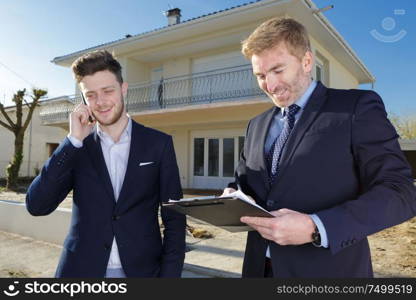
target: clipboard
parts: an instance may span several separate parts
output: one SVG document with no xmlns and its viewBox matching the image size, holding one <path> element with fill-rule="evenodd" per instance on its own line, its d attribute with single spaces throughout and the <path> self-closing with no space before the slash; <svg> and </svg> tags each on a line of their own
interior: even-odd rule
<svg viewBox="0 0 416 300">
<path fill-rule="evenodd" d="M 173 201 L 162 203 L 162 206 L 206 222 L 231 232 L 253 231 L 254 229 L 246 224 L 241 222 L 240 219 L 242 216 L 265 217 L 274 217 L 271 213 L 256 204 L 243 200 L 237 197 L 223 196 L 224 197 L 208 196 L 210 197 L 188 198 L 181 199 L 177 201 L 173 200 Z"/>
</svg>

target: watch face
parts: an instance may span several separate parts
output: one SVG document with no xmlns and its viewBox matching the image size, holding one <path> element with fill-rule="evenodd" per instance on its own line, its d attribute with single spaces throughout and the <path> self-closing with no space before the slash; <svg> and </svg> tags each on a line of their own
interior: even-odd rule
<svg viewBox="0 0 416 300">
<path fill-rule="evenodd" d="M 321 240 L 320 234 L 317 228 L 315 228 L 315 230 L 312 235 L 313 242 L 316 243 L 320 244 Z"/>
</svg>

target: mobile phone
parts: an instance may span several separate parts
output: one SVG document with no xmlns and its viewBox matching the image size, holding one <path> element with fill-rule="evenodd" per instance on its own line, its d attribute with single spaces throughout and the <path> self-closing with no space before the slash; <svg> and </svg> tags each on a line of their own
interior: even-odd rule
<svg viewBox="0 0 416 300">
<path fill-rule="evenodd" d="M 87 105 L 87 104 L 82 92 L 80 92 L 83 104 Z M 88 119 L 90 123 L 93 123 L 94 122 L 90 114 L 88 118 Z"/>
</svg>

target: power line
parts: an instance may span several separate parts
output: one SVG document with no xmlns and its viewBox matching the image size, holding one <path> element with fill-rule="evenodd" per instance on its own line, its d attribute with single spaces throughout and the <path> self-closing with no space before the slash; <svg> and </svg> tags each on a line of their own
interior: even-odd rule
<svg viewBox="0 0 416 300">
<path fill-rule="evenodd" d="M 22 76 L 18 74 L 18 73 L 14 71 L 6 65 L 0 61 L 0 65 L 1 65 L 6 69 L 11 72 L 16 76 L 28 84 L 33 88 L 35 85 L 31 83 L 31 82 L 27 80 Z"/>
</svg>

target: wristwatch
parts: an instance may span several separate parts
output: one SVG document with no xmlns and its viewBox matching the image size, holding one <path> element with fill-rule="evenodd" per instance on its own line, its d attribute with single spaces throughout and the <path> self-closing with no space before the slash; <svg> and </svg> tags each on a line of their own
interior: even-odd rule
<svg viewBox="0 0 416 300">
<path fill-rule="evenodd" d="M 317 226 L 315 226 L 315 229 L 313 233 L 312 234 L 312 244 L 317 247 L 321 247 L 322 246 L 321 243 L 321 236 L 320 234 Z"/>
</svg>

